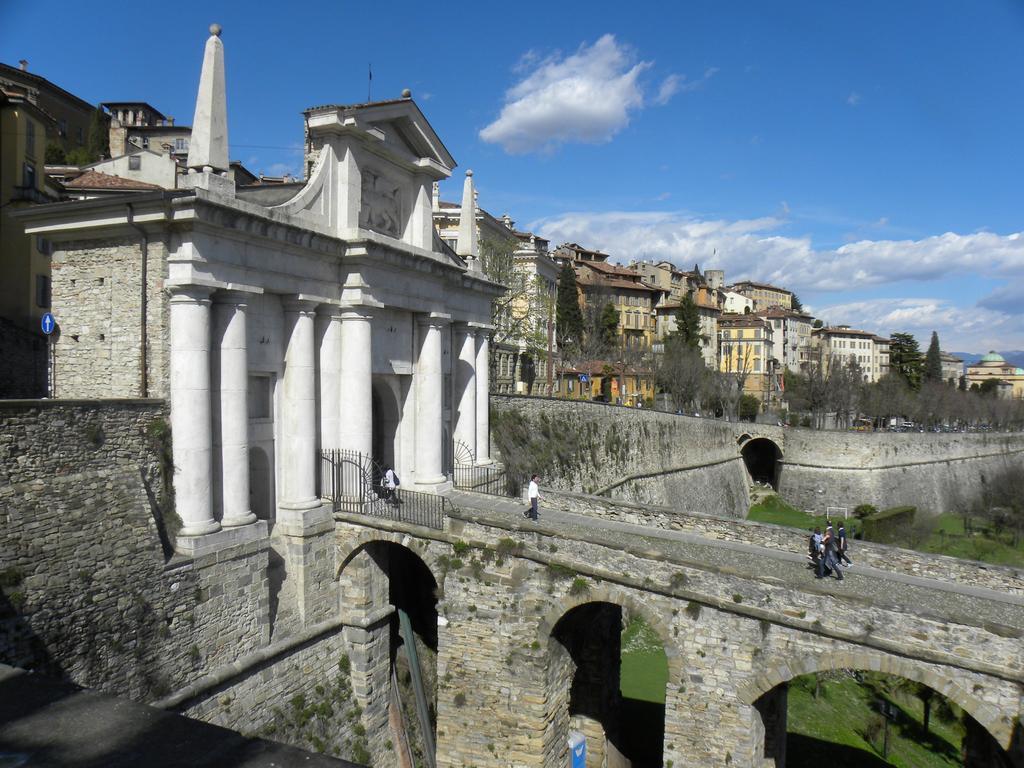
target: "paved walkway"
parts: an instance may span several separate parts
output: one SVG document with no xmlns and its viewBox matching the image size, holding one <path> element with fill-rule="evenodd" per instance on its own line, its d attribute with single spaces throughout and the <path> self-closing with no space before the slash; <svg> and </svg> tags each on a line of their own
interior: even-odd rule
<svg viewBox="0 0 1024 768">
<path fill-rule="evenodd" d="M 0 766 L 34 768 L 176 768 L 185 766 L 207 768 L 347 768 L 354 764 L 264 740 L 247 738 L 236 732 L 119 698 L 0 664 Z"/>
<path fill-rule="evenodd" d="M 688 532 L 662 529 L 545 509 L 542 500 L 540 520 L 535 523 L 522 517 L 527 504 L 520 500 L 453 490 L 449 497 L 459 509 L 496 525 L 514 530 L 533 530 L 590 541 L 619 548 L 632 544 L 663 552 L 673 560 L 698 568 L 710 569 L 802 590 L 809 593 L 847 598 L 916 615 L 975 626 L 990 623 L 1024 630 L 1024 598 L 992 590 L 867 567 L 856 563 L 856 551 L 850 551 L 855 566 L 844 571 L 844 581 L 833 578 L 818 580 L 809 568 L 802 537 L 793 538 L 802 550 L 792 552 L 745 543 L 707 538 Z"/>
</svg>

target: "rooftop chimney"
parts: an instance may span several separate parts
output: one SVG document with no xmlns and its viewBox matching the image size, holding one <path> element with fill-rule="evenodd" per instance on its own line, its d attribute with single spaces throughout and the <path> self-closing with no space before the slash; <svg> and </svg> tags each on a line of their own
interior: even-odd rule
<svg viewBox="0 0 1024 768">
<path fill-rule="evenodd" d="M 19 61 L 19 67 L 21 71 L 28 71 L 28 61 L 24 59 L 23 59 Z"/>
</svg>

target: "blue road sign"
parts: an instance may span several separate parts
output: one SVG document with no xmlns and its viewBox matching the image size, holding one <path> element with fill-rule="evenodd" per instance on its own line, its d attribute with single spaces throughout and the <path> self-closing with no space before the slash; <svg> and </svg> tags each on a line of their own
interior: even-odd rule
<svg viewBox="0 0 1024 768">
<path fill-rule="evenodd" d="M 585 374 L 580 374 L 579 377 L 579 381 L 582 383 L 588 383 L 589 381 L 589 376 Z"/>
<path fill-rule="evenodd" d="M 44 334 L 49 335 L 56 329 L 56 323 L 52 313 L 46 312 L 41 319 L 41 327 Z"/>
<path fill-rule="evenodd" d="M 578 731 L 570 731 L 568 737 L 568 745 L 570 749 L 570 768 L 586 768 L 586 740 L 584 734 Z"/>
</svg>

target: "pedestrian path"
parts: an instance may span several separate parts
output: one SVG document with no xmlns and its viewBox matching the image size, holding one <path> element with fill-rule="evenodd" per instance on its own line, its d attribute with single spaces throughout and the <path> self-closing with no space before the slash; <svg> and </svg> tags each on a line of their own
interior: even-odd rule
<svg viewBox="0 0 1024 768">
<path fill-rule="evenodd" d="M 816 579 L 814 571 L 809 569 L 801 535 L 793 539 L 800 543 L 801 551 L 785 551 L 755 544 L 709 538 L 689 532 L 657 528 L 577 514 L 541 508 L 540 520 L 535 523 L 523 518 L 525 501 L 454 490 L 449 497 L 460 511 L 486 518 L 488 522 L 515 530 L 536 531 L 620 547 L 642 541 L 647 548 L 660 550 L 682 563 L 787 586 L 818 594 L 869 600 L 880 607 L 887 605 L 918 615 L 931 615 L 940 620 L 979 625 L 985 622 L 1024 629 L 1024 598 L 993 590 L 870 567 L 856 564 L 856 551 L 851 552 L 855 565 L 845 571 L 846 579 Z"/>
</svg>

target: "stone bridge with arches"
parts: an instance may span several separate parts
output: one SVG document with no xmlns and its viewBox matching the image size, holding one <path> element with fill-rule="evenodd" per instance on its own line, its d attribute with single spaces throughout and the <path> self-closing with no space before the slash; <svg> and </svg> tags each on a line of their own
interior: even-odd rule
<svg viewBox="0 0 1024 768">
<path fill-rule="evenodd" d="M 387 723 L 375 692 L 386 691 L 397 639 L 393 612 L 409 614 L 426 665 L 436 664 L 436 765 L 441 766 L 565 766 L 568 731 L 579 730 L 588 736 L 588 766 L 785 766 L 786 684 L 796 676 L 833 670 L 876 671 L 917 681 L 949 698 L 968 714 L 966 766 L 1024 766 L 1020 720 L 1024 700 L 1024 576 L 1020 572 L 873 545 L 858 547 L 858 563 L 843 582 L 815 580 L 804 564 L 802 535 L 796 531 L 570 494 L 547 494 L 539 524 L 523 521 L 519 502 L 456 492 L 456 507 L 439 531 L 361 515 L 337 515 L 334 529 L 336 578 L 353 661 L 353 686 L 364 701 L 368 728 Z M 637 730 L 634 704 L 620 696 L 621 629 L 632 617 L 642 617 L 659 637 L 669 667 L 664 705 L 642 713 L 646 728 Z"/>
</svg>

